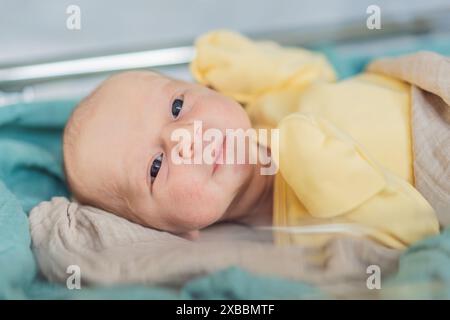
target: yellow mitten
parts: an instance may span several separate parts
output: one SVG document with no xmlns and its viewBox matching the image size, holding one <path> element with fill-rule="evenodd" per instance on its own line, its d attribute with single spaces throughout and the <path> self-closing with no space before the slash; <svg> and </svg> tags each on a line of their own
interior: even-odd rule
<svg viewBox="0 0 450 320">
<path fill-rule="evenodd" d="M 439 233 L 438 220 L 432 208 L 416 189 L 408 183 L 377 164 L 358 143 L 327 120 L 304 114 L 296 113 L 287 117 L 280 122 L 279 166 L 281 176 L 286 186 L 278 186 L 277 190 L 285 190 L 274 195 L 281 199 L 274 202 L 279 205 L 274 207 L 274 221 L 276 225 L 283 221 L 290 226 L 301 225 L 310 218 L 316 222 L 328 223 L 343 223 L 359 225 L 367 230 L 369 236 L 389 247 L 403 248 L 427 236 Z M 295 193 L 295 199 L 291 198 Z"/>
<path fill-rule="evenodd" d="M 323 80 L 332 81 L 336 78 L 333 68 L 321 54 L 298 48 L 288 48 L 282 47 L 272 42 L 254 42 L 236 33 L 225 31 L 214 31 L 201 36 L 196 42 L 196 55 L 191 65 L 191 71 L 198 82 L 208 86 L 245 104 L 253 101 L 262 95 L 273 90 L 278 90 L 289 87 L 295 87 L 299 88 L 316 80 Z"/>
</svg>

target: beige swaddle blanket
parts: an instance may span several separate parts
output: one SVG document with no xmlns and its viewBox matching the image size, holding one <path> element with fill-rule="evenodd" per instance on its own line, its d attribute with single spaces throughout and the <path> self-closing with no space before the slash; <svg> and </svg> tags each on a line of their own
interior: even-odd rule
<svg viewBox="0 0 450 320">
<path fill-rule="evenodd" d="M 68 275 L 66 271 L 69 265 L 78 265 L 81 269 L 82 281 L 87 284 L 139 283 L 173 285 L 177 286 L 192 278 L 234 265 L 258 274 L 281 276 L 314 284 L 338 297 L 344 297 L 351 292 L 366 292 L 367 268 L 374 264 L 380 267 L 384 276 L 395 271 L 401 251 L 388 249 L 367 239 L 354 237 L 350 235 L 337 235 L 333 240 L 319 246 L 305 246 L 277 247 L 272 245 L 271 233 L 236 224 L 222 224 L 203 229 L 198 241 L 189 241 L 170 234 L 143 227 L 101 210 L 71 202 L 64 198 L 54 198 L 35 207 L 30 214 L 30 225 L 34 252 L 43 275 L 51 281 L 65 282 Z M 369 70 L 394 76 L 414 84 L 412 91 L 415 165 L 415 176 L 417 187 L 437 211 L 442 225 L 450 224 L 449 202 L 450 186 L 449 166 L 450 158 L 450 135 L 449 124 L 444 115 L 449 113 L 450 91 L 450 64 L 448 59 L 432 53 L 420 53 L 410 56 L 376 61 L 369 66 Z"/>
<path fill-rule="evenodd" d="M 414 170 L 415 186 L 429 202 L 437 213 L 440 224 L 446 226 L 450 223 L 450 59 L 432 52 L 421 52 L 397 58 L 389 58 L 379 59 L 371 63 L 368 67 L 369 71 L 381 73 L 403 80 L 412 84 L 411 94 L 412 106 L 411 112 L 412 120 L 414 158 Z"/>
<path fill-rule="evenodd" d="M 259 275 L 278 276 L 295 280 L 302 280 L 323 286 L 335 295 L 356 290 L 361 291 L 366 290 L 367 267 L 374 264 L 379 266 L 386 275 L 396 269 L 399 251 L 386 248 L 365 239 L 358 239 L 347 236 L 337 236 L 334 240 L 319 248 L 303 246 L 285 247 L 277 247 L 272 244 L 270 233 L 235 224 L 220 224 L 202 230 L 200 239 L 194 242 L 163 232 L 143 227 L 93 207 L 79 205 L 60 197 L 42 203 L 33 210 L 30 216 L 30 220 L 34 252 L 43 275 L 49 280 L 64 283 L 68 277 L 67 268 L 71 265 L 79 266 L 81 271 L 81 279 L 84 284 L 115 284 L 136 283 L 158 285 L 180 286 L 188 280 L 231 266 L 238 266 Z"/>
</svg>

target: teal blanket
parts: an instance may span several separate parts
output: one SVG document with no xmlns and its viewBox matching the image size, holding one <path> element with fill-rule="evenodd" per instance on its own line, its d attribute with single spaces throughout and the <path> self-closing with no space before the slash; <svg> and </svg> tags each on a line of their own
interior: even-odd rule
<svg viewBox="0 0 450 320">
<path fill-rule="evenodd" d="M 96 299 L 103 298 L 136 299 L 216 299 L 329 298 L 318 289 L 305 283 L 288 281 L 283 279 L 257 276 L 235 267 L 193 280 L 180 289 L 134 286 L 83 288 L 79 290 L 68 290 L 64 284 L 51 284 L 41 277 L 30 247 L 31 241 L 27 216 L 31 208 L 40 202 L 55 196 L 68 196 L 61 165 L 61 131 L 76 101 L 53 101 L 43 103 L 21 104 L 0 107 L 0 299 Z M 383 281 L 383 288 L 380 293 L 383 298 L 450 298 L 450 230 L 446 230 L 443 234 L 414 245 L 402 256 L 399 273 Z M 336 45 L 324 45 L 320 49 L 325 52 L 342 76 L 347 76 L 358 72 L 366 62 L 374 55 L 363 51 L 352 56 L 347 53 L 342 53 Z M 435 42 L 429 40 L 409 45 L 409 51 L 428 48 L 446 54 L 450 53 L 450 42 L 447 37 L 446 45 L 442 45 L 442 38 Z M 400 51 L 392 50 L 391 54 L 406 52 L 404 48 Z"/>
</svg>

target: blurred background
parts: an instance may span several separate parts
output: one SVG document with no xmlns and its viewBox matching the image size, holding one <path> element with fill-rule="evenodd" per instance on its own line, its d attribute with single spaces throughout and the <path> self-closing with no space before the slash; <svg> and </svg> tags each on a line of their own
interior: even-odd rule
<svg viewBox="0 0 450 320">
<path fill-rule="evenodd" d="M 348 76 L 371 58 L 389 53 L 398 53 L 421 49 L 429 49 L 445 52 L 450 51 L 450 0 L 339 0 L 189 0 L 131 0 L 125 1 L 53 0 L 0 0 L 0 105 L 23 101 L 75 98 L 83 97 L 111 72 L 133 68 L 152 68 L 182 79 L 190 79 L 187 66 L 193 55 L 192 44 L 196 37 L 212 29 L 228 28 L 258 39 L 272 39 L 284 45 L 301 46 L 323 51 L 333 63 L 341 77 Z M 377 5 L 381 10 L 381 30 L 369 30 L 365 24 L 369 15 L 366 11 L 369 5 Z M 70 30 L 65 23 L 70 15 L 66 11 L 71 4 L 80 7 L 80 30 Z"/>
</svg>

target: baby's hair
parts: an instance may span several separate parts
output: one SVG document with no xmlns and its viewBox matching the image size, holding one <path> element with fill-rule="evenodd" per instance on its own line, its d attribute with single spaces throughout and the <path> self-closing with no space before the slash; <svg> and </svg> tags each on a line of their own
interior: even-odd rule
<svg viewBox="0 0 450 320">
<path fill-rule="evenodd" d="M 76 161 L 73 160 L 77 146 L 78 138 L 82 131 L 84 126 L 95 113 L 100 99 L 99 93 L 103 87 L 105 82 L 103 82 L 91 93 L 79 102 L 77 106 L 73 110 L 68 120 L 64 129 L 62 142 L 63 158 L 63 169 L 66 179 L 67 187 L 77 201 L 83 204 L 92 205 L 107 210 L 112 211 L 115 202 L 119 202 L 118 195 L 113 185 L 103 186 L 97 186 L 102 190 L 95 190 L 95 193 L 99 192 L 108 193 L 108 195 L 109 203 L 101 203 L 95 200 L 95 196 L 90 192 L 84 192 L 90 187 L 77 179 L 78 174 L 77 171 Z M 113 194 L 111 194 L 111 189 Z"/>
<path fill-rule="evenodd" d="M 94 114 L 98 92 L 102 85 L 100 85 L 92 92 L 78 103 L 73 110 L 65 126 L 63 133 L 62 145 L 63 155 L 63 170 L 66 178 L 66 182 L 69 189 L 74 195 L 77 198 L 82 198 L 80 194 L 77 191 L 75 180 L 75 174 L 74 169 L 75 169 L 70 160 L 71 160 L 77 139 L 77 137 L 81 132 L 83 123 Z"/>
</svg>

